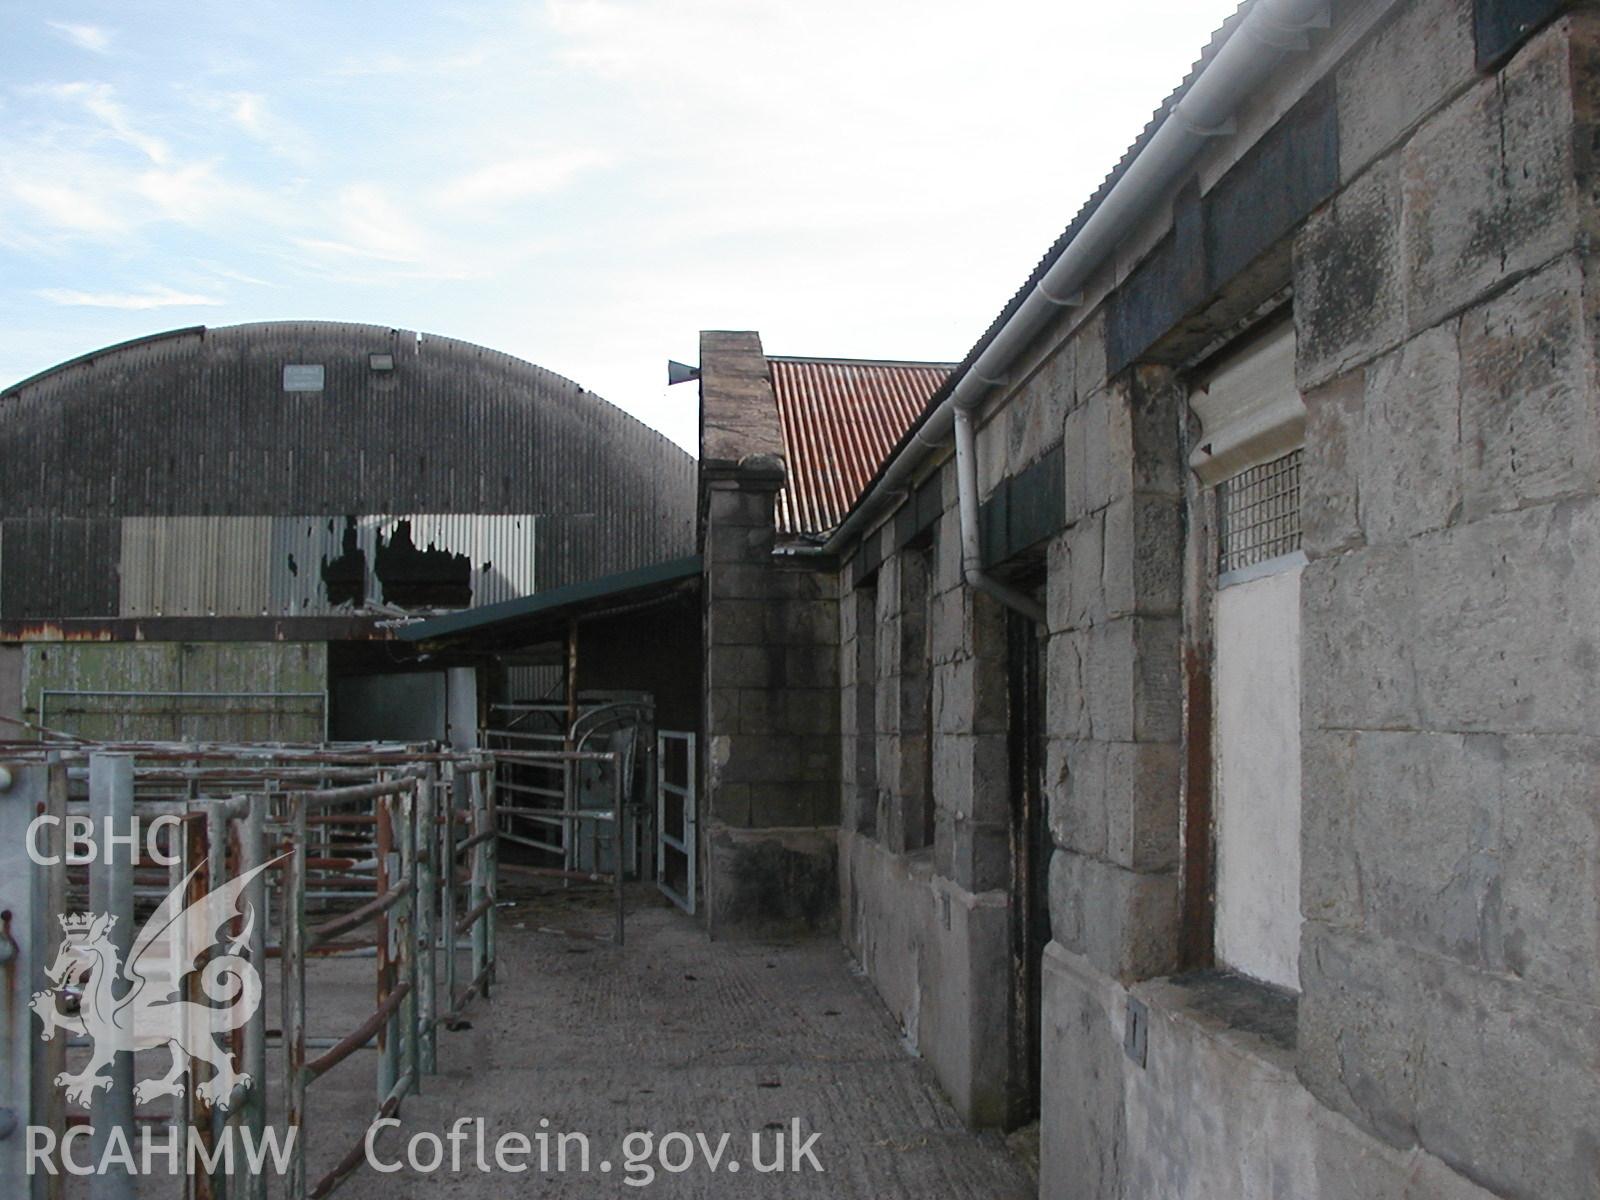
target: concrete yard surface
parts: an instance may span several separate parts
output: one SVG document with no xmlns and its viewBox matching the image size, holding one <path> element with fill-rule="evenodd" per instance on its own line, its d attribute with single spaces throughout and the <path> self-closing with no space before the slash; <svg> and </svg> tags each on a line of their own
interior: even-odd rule
<svg viewBox="0 0 1600 1200">
<path fill-rule="evenodd" d="M 1037 1187 L 1000 1135 L 967 1130 L 837 942 L 827 937 L 790 944 L 709 941 L 698 923 L 642 887 L 631 894 L 625 947 L 601 940 L 610 928 L 607 910 L 559 891 L 500 911 L 500 980 L 491 999 L 472 1006 L 469 1029 L 439 1034 L 439 1071 L 402 1109 L 403 1125 L 377 1140 L 378 1159 L 396 1163 L 413 1144 L 425 1166 L 442 1146 L 445 1160 L 435 1171 L 358 1172 L 338 1192 L 355 1200 L 553 1196 L 917 1198 L 1023 1200 Z M 313 1101 L 308 1145 L 313 1179 L 359 1135 L 370 1115 L 354 1097 L 337 1112 Z M 531 1169 L 519 1175 L 479 1170 L 476 1125 L 460 1144 L 460 1171 L 451 1170 L 449 1128 L 461 1118 L 480 1119 L 491 1167 L 496 1139 L 520 1131 L 532 1144 Z M 556 1137 L 560 1132 L 585 1135 L 590 1169 L 582 1171 L 577 1140 L 567 1140 L 567 1171 L 556 1171 Z M 751 1163 L 751 1136 L 758 1135 L 763 1163 L 771 1164 L 782 1133 L 785 1171 L 757 1172 Z M 820 1172 L 790 1144 L 797 1120 L 801 1145 L 808 1143 Z M 539 1173 L 540 1131 L 547 1133 L 550 1171 Z M 726 1133 L 728 1139 L 715 1171 L 705 1161 Z M 694 1163 L 676 1174 L 662 1168 L 680 1166 L 691 1151 Z"/>
</svg>

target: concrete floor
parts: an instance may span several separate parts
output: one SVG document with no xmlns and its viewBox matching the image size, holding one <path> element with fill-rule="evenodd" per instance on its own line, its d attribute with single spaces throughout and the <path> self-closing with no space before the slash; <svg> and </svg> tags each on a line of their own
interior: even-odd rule
<svg viewBox="0 0 1600 1200">
<path fill-rule="evenodd" d="M 473 1007 L 471 1029 L 440 1035 L 440 1072 L 404 1107 L 404 1128 L 380 1140 L 380 1154 L 397 1160 L 412 1134 L 445 1132 L 458 1117 L 482 1117 L 489 1142 L 510 1131 L 578 1131 L 590 1140 L 590 1171 L 582 1174 L 571 1151 L 567 1172 L 481 1173 L 466 1152 L 461 1170 L 381 1175 L 364 1168 L 338 1192 L 355 1200 L 581 1196 L 911 1198 L 1018 1200 L 1035 1195 L 1035 1184 L 998 1135 L 968 1132 L 945 1101 L 926 1066 L 907 1052 L 881 1005 L 831 938 L 788 945 L 709 943 L 698 925 L 644 887 L 631 894 L 626 947 L 583 937 L 607 932 L 609 914 L 588 899 L 557 892 L 500 912 L 501 982 L 491 1001 Z M 730 1135 L 721 1167 L 711 1172 L 697 1151 L 695 1165 L 676 1175 L 660 1170 L 647 1186 L 627 1186 L 623 1137 L 641 1129 L 655 1134 Z M 343 1103 L 329 1103 L 345 1089 L 330 1078 L 308 1130 L 312 1177 L 361 1133 L 370 1110 L 355 1089 Z M 771 1158 L 778 1127 L 787 1132 L 796 1117 L 824 1172 L 757 1174 L 750 1165 L 750 1135 L 760 1133 L 764 1157 Z M 665 1149 L 676 1165 L 684 1142 L 675 1138 Z"/>
</svg>

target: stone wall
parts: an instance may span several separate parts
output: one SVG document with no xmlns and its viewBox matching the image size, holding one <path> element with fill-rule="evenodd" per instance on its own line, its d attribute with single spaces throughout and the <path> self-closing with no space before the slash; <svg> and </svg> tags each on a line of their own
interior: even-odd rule
<svg viewBox="0 0 1600 1200">
<path fill-rule="evenodd" d="M 1352 152 L 1345 191 L 1310 221 L 1295 243 L 1301 381 L 1308 403 L 1304 678 L 1304 876 L 1298 1075 L 1317 1098 L 1397 1149 L 1421 1148 L 1497 1194 L 1548 1200 L 1595 1196 L 1600 1174 L 1600 962 L 1600 844 L 1594 799 L 1600 778 L 1600 687 L 1592 614 L 1600 586 L 1600 411 L 1597 407 L 1592 257 L 1597 14 L 1579 11 L 1539 33 L 1496 74 L 1475 74 L 1461 5 L 1420 5 L 1348 68 L 1347 122 L 1368 132 L 1371 162 Z M 1358 87 L 1379 68 L 1416 75 L 1405 111 L 1379 109 Z M 1458 36 L 1431 49 L 1399 38 L 1429 17 Z M 1363 280 L 1359 306 L 1337 282 Z"/>
<path fill-rule="evenodd" d="M 993 601 L 962 586 L 954 472 L 947 464 L 931 476 L 940 502 L 927 528 L 880 530 L 874 572 L 850 583 L 841 599 L 846 762 L 862 764 L 856 775 L 845 777 L 842 806 L 854 819 L 843 824 L 840 856 L 845 938 L 915 1047 L 933 1063 L 959 1111 L 976 1124 L 1000 1124 L 1010 1105 L 1009 911 L 1010 850 L 1004 614 Z"/>
<path fill-rule="evenodd" d="M 1594 595 L 1600 594 L 1600 446 L 1592 266 L 1599 17 L 1592 6 L 1516 5 L 1479 0 L 1415 0 L 1334 8 L 1335 23 L 1241 111 L 1237 128 L 1086 289 L 1084 302 L 1026 352 L 979 418 L 980 485 L 986 494 L 1060 448 L 1066 521 L 1040 548 L 1047 554 L 1048 798 L 1053 839 L 1042 1058 L 1041 1194 L 1060 1197 L 1594 1198 L 1600 1173 L 1600 839 L 1593 806 L 1600 774 Z M 841 564 L 845 753 L 842 887 L 848 943 L 964 1112 L 977 1121 L 1007 1111 L 987 1098 L 1008 1082 L 967 1066 L 1005 1061 L 1014 1033 L 991 1007 L 965 1005 L 1010 966 L 1007 922 L 946 918 L 953 897 L 999 908 L 1008 902 L 1004 649 L 999 614 L 959 583 L 949 462 L 935 467 L 947 501 L 923 551 L 891 518 Z M 1216 502 L 1187 468 L 1190 373 L 1262 315 L 1291 306 L 1305 403 L 1301 972 L 1298 998 L 1211 972 L 1207 865 Z M 931 556 L 934 856 L 906 841 L 890 818 L 908 793 L 903 568 L 908 552 Z"/>
<path fill-rule="evenodd" d="M 711 333 L 702 344 L 702 392 L 705 414 L 701 469 L 705 682 L 702 845 L 708 929 L 713 936 L 767 935 L 835 929 L 838 916 L 836 837 L 840 815 L 839 626 L 836 573 L 775 555 L 775 496 L 784 479 L 783 463 L 773 452 L 777 426 L 764 357 L 756 334 Z"/>
</svg>

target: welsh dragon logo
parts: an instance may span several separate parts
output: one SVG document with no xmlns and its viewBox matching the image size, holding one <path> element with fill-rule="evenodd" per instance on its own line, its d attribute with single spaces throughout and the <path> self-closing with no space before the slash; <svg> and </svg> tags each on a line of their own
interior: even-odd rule
<svg viewBox="0 0 1600 1200">
<path fill-rule="evenodd" d="M 64 914 L 59 917 L 65 937 L 55 963 L 45 972 L 53 987 L 33 995 L 30 1006 L 43 1023 L 41 1039 L 50 1040 L 61 1030 L 90 1038 L 93 1052 L 81 1073 L 62 1072 L 55 1079 L 69 1101 L 87 1105 L 96 1090 L 111 1088 L 110 1066 L 117 1053 L 167 1046 L 172 1056 L 168 1075 L 139 1082 L 134 1093 L 136 1103 L 185 1093 L 183 1079 L 193 1058 L 211 1065 L 211 1078 L 193 1084 L 196 1096 L 225 1111 L 232 1105 L 236 1091 L 251 1082 L 216 1038 L 246 1025 L 262 1002 L 262 981 L 256 966 L 242 955 L 252 933 L 256 913 L 241 897 L 246 886 L 273 862 L 234 878 L 185 907 L 184 898 L 193 870 L 167 896 L 138 932 L 124 964 L 110 935 L 117 917 L 105 914 Z M 197 1003 L 180 999 L 185 978 L 198 971 L 199 990 L 213 1003 Z M 218 933 L 237 918 L 243 918 L 242 932 L 223 943 Z M 77 998 L 77 1013 L 62 1011 L 58 1000 Z M 199 959 L 214 945 L 224 949 L 200 966 Z"/>
</svg>

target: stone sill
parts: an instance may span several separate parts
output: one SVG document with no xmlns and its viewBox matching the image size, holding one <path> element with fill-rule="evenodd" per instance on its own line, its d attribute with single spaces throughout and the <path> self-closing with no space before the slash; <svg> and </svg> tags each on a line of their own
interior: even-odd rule
<svg viewBox="0 0 1600 1200">
<path fill-rule="evenodd" d="M 1160 1015 L 1267 1067 L 1294 1076 L 1296 1064 L 1296 1022 L 1299 996 L 1231 972 L 1209 969 L 1130 985 L 1129 994 L 1144 1002 L 1153 1016 Z"/>
</svg>

